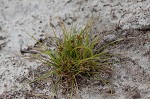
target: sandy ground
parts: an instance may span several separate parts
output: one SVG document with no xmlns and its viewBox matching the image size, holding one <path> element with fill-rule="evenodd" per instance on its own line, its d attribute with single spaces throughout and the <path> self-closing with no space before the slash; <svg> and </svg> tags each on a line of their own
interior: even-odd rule
<svg viewBox="0 0 150 99">
<path fill-rule="evenodd" d="M 28 91 L 32 91 L 35 93 L 43 93 L 47 95 L 51 96 L 51 93 L 48 88 L 38 88 L 33 89 L 23 78 L 29 78 L 28 75 L 30 75 L 30 71 L 36 69 L 40 65 L 38 62 L 30 61 L 25 58 L 20 54 L 20 49 L 25 49 L 33 46 L 37 42 L 31 38 L 27 33 L 27 32 L 34 36 L 36 39 L 45 38 L 45 35 L 48 34 L 52 35 L 52 31 L 49 25 L 50 19 L 59 34 L 59 18 L 61 18 L 66 24 L 69 27 L 72 23 L 77 25 L 78 27 L 82 27 L 90 17 L 96 20 L 95 22 L 93 33 L 103 34 L 104 38 L 119 37 L 133 37 L 134 39 L 125 41 L 121 44 L 116 47 L 113 52 L 123 55 L 121 59 L 123 62 L 115 65 L 115 72 L 112 79 L 112 84 L 110 88 L 114 90 L 113 94 L 109 94 L 110 87 L 106 86 L 96 85 L 92 86 L 88 86 L 82 89 L 80 93 L 82 99 L 150 99 L 150 74 L 149 70 L 150 64 L 150 0 L 90 0 L 31 0 L 33 1 L 25 0 L 0 0 L 0 91 L 1 99 L 25 99 L 26 95 L 22 92 Z M 119 26 L 121 30 L 115 30 Z M 30 78 L 31 81 L 34 77 L 34 76 Z M 137 29 L 139 30 L 133 30 L 133 28 Z M 147 26 L 147 28 L 144 27 Z"/>
</svg>

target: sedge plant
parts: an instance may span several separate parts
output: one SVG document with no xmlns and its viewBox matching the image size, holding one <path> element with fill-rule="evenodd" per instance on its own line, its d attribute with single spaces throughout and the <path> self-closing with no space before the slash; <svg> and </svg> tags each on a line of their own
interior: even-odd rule
<svg viewBox="0 0 150 99">
<path fill-rule="evenodd" d="M 94 35 L 90 33 L 92 27 L 92 23 L 90 22 L 89 21 L 83 29 L 81 29 L 77 30 L 76 28 L 72 28 L 69 30 L 67 29 L 63 23 L 61 23 L 62 36 L 61 38 L 56 37 L 53 39 L 54 45 L 54 50 L 48 49 L 45 48 L 41 53 L 47 56 L 46 60 L 45 58 L 41 56 L 40 60 L 42 60 L 43 64 L 45 64 L 51 68 L 47 73 L 43 74 L 43 76 L 36 78 L 33 82 L 44 79 L 51 76 L 55 76 L 57 79 L 57 83 L 61 82 L 63 83 L 65 81 L 67 85 L 68 89 L 74 90 L 72 89 L 78 89 L 79 81 L 80 78 L 88 79 L 92 78 L 97 80 L 101 80 L 102 82 L 106 83 L 106 81 L 103 77 L 103 74 L 108 73 L 106 74 L 111 74 L 112 71 L 111 66 L 112 63 L 111 60 L 112 55 L 106 50 L 107 46 L 109 46 L 109 44 L 103 45 L 105 46 L 98 47 L 99 39 L 99 37 L 97 36 L 91 36 Z M 98 77 L 94 76 L 96 75 L 100 75 Z"/>
</svg>

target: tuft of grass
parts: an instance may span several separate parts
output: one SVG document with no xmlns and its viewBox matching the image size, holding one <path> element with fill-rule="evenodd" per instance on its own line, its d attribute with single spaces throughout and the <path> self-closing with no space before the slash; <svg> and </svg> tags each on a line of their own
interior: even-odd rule
<svg viewBox="0 0 150 99">
<path fill-rule="evenodd" d="M 103 81 L 105 84 L 106 82 L 104 78 L 103 79 L 103 74 L 108 73 L 106 74 L 111 74 L 112 70 L 111 67 L 112 63 L 111 59 L 113 55 L 109 53 L 106 48 L 112 43 L 104 45 L 105 46 L 99 47 L 97 46 L 99 42 L 99 37 L 97 36 L 92 36 L 94 35 L 90 33 L 92 27 L 92 23 L 88 22 L 84 28 L 82 29 L 77 30 L 76 28 L 72 28 L 69 30 L 65 27 L 63 23 L 59 24 L 61 25 L 61 29 L 63 33 L 62 37 L 56 38 L 58 37 L 54 37 L 53 42 L 55 43 L 54 46 L 54 50 L 46 49 L 40 52 L 46 56 L 48 56 L 46 58 L 41 56 L 39 59 L 42 60 L 43 63 L 51 68 L 47 73 L 43 74 L 43 76 L 36 78 L 33 82 L 37 81 L 42 80 L 48 77 L 53 76 L 57 78 L 55 84 L 57 84 L 60 82 L 65 82 L 65 83 L 69 90 L 71 90 L 71 94 L 73 94 L 73 89 L 78 89 L 79 80 L 82 78 L 90 79 L 90 78 Z M 98 77 L 94 76 L 96 75 L 100 75 Z"/>
</svg>

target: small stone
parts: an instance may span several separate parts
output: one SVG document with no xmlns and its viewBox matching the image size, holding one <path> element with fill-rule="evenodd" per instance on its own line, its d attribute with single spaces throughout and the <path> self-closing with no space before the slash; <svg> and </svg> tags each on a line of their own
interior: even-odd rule
<svg viewBox="0 0 150 99">
<path fill-rule="evenodd" d="M 116 39 L 116 35 L 112 34 L 108 35 L 103 37 L 105 38 L 103 40 L 106 42 L 110 42 Z"/>
</svg>

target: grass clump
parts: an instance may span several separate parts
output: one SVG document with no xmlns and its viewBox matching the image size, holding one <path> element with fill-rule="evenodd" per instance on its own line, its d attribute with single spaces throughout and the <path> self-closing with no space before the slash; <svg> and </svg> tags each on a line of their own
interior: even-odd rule
<svg viewBox="0 0 150 99">
<path fill-rule="evenodd" d="M 112 56 L 106 49 L 106 47 L 110 44 L 105 45 L 101 47 L 98 47 L 99 39 L 99 37 L 97 36 L 91 36 L 94 34 L 90 34 L 91 29 L 92 25 L 90 21 L 89 23 L 86 24 L 85 28 L 77 30 L 76 28 L 72 28 L 69 30 L 67 30 L 65 26 L 62 23 L 61 25 L 61 29 L 63 33 L 62 37 L 58 38 L 56 37 L 53 39 L 55 49 L 54 50 L 50 50 L 46 49 L 41 53 L 49 57 L 45 59 L 45 58 L 42 57 L 41 60 L 43 60 L 43 63 L 51 67 L 51 70 L 47 73 L 40 77 L 34 80 L 33 82 L 36 81 L 41 80 L 48 77 L 52 76 L 52 75 L 56 77 L 57 78 L 57 82 L 61 82 L 65 81 L 69 89 L 77 88 L 78 83 L 79 85 L 79 80 L 81 80 L 81 78 L 87 79 L 90 78 L 95 78 L 96 80 L 100 80 L 104 82 L 106 82 L 105 81 L 102 75 L 106 73 L 111 74 L 112 69 L 110 68 L 111 66 L 111 56 Z M 94 76 L 96 75 L 100 75 L 98 77 Z"/>
</svg>

